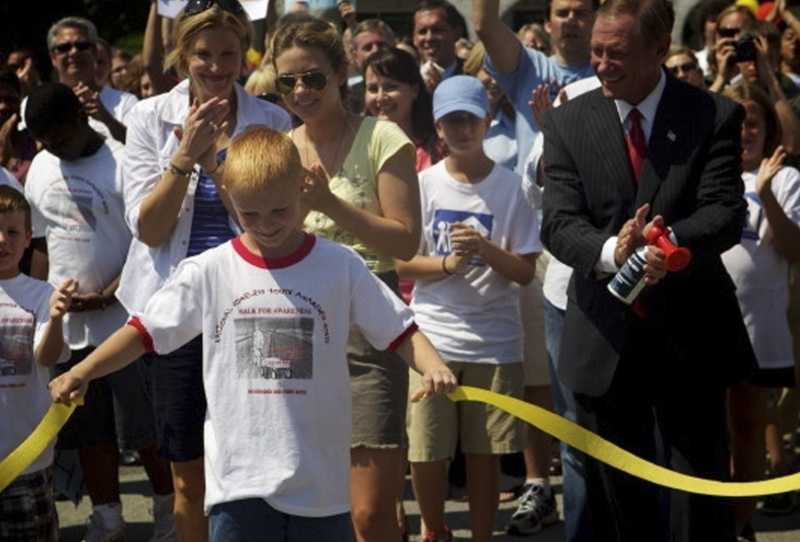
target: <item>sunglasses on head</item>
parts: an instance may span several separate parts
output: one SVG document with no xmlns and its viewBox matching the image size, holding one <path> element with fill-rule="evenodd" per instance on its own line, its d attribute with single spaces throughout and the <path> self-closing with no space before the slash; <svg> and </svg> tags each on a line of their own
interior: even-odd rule
<svg viewBox="0 0 800 542">
<path fill-rule="evenodd" d="M 215 4 L 219 6 L 222 10 L 226 11 L 235 15 L 240 15 L 244 13 L 244 9 L 238 0 L 189 0 L 183 12 L 187 15 L 194 15 L 203 12 L 210 8 Z"/>
<path fill-rule="evenodd" d="M 276 88 L 279 93 L 286 95 L 292 93 L 298 80 L 302 81 L 304 86 L 316 91 L 321 91 L 327 86 L 327 76 L 321 72 L 317 71 L 309 71 L 304 73 L 294 74 L 289 74 L 279 75 L 276 81 Z"/>
<path fill-rule="evenodd" d="M 52 47 L 51 51 L 56 52 L 60 54 L 65 54 L 70 52 L 74 47 L 77 51 L 82 52 L 86 51 L 95 47 L 95 44 L 89 41 L 75 41 L 71 42 L 66 42 L 58 44 Z"/>
</svg>

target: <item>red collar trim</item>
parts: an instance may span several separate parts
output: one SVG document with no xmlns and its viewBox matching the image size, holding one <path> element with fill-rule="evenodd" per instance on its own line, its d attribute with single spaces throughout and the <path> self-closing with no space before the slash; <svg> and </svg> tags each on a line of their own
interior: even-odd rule
<svg viewBox="0 0 800 542">
<path fill-rule="evenodd" d="M 311 251 L 315 245 L 316 239 L 314 235 L 305 233 L 303 241 L 296 251 L 284 257 L 267 259 L 249 250 L 241 240 L 241 237 L 237 237 L 231 241 L 234 249 L 239 256 L 249 263 L 260 268 L 271 269 L 277 269 L 289 267 L 303 260 Z"/>
</svg>

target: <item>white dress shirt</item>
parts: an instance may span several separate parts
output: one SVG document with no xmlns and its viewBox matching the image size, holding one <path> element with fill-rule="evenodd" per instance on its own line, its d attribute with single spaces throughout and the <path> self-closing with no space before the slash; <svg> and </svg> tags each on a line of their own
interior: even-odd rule
<svg viewBox="0 0 800 542">
<path fill-rule="evenodd" d="M 630 128 L 629 114 L 634 108 L 638 109 L 642 117 L 641 123 L 646 143 L 649 143 L 658 106 L 662 97 L 666 83 L 666 76 L 662 68 L 656 87 L 638 105 L 634 105 L 622 100 L 614 100 L 615 104 L 623 129 L 627 133 Z M 608 238 L 602 248 L 601 255 L 595 266 L 596 271 L 603 273 L 615 273 L 620 269 L 615 260 L 614 255 L 618 239 L 616 235 Z"/>
</svg>

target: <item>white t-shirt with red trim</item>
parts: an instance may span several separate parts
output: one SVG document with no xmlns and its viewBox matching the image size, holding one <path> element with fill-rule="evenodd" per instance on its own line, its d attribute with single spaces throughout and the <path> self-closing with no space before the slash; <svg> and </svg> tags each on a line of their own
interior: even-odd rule
<svg viewBox="0 0 800 542">
<path fill-rule="evenodd" d="M 377 349 L 393 349 L 416 328 L 411 310 L 369 271 L 364 261 L 351 249 L 307 234 L 301 247 L 287 258 L 265 260 L 249 251 L 238 238 L 182 262 L 164 286 L 130 322 L 141 332 L 145 346 L 160 354 L 169 353 L 202 333 L 203 339 L 203 378 L 208 403 L 204 432 L 206 493 L 205 510 L 219 503 L 250 498 L 262 498 L 279 511 L 293 515 L 319 517 L 348 512 L 351 426 L 351 391 L 345 350 L 351 325 L 356 326 Z"/>
<path fill-rule="evenodd" d="M 51 370 L 38 364 L 33 354 L 43 338 L 43 334 L 49 321 L 49 300 L 54 290 L 48 283 L 20 274 L 11 279 L 0 280 L 0 410 L 2 417 L 0 424 L 0 459 L 5 458 L 24 441 L 40 422 L 52 403 L 48 390 Z M 53 459 L 53 443 L 21 474 L 29 474 L 51 466 Z M 63 348 L 61 360 L 68 358 L 69 349 Z"/>
</svg>

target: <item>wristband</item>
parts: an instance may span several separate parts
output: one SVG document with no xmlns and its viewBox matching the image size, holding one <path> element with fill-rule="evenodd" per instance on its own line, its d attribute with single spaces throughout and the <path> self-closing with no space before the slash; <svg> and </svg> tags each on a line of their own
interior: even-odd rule
<svg viewBox="0 0 800 542">
<path fill-rule="evenodd" d="M 177 167 L 171 161 L 169 164 L 168 171 L 174 175 L 181 177 L 189 178 L 193 172 L 191 170 L 187 171 Z"/>
<path fill-rule="evenodd" d="M 445 274 L 449 276 L 453 276 L 453 272 L 449 271 L 446 266 L 446 259 L 447 255 L 442 258 L 442 264 L 441 262 L 442 269 Z"/>
</svg>

